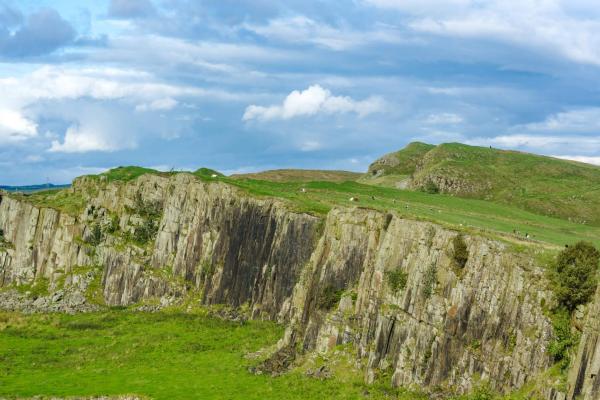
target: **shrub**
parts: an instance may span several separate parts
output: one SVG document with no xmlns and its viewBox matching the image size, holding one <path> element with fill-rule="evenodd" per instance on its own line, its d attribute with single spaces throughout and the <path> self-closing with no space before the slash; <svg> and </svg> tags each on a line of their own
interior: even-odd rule
<svg viewBox="0 0 600 400">
<path fill-rule="evenodd" d="M 95 246 L 99 245 L 102 241 L 103 237 L 103 234 L 100 225 L 96 223 L 92 226 L 90 234 L 86 238 L 85 242 L 91 245 Z"/>
<path fill-rule="evenodd" d="M 422 188 L 422 192 L 423 191 L 430 194 L 437 194 L 441 191 L 440 190 L 438 186 L 432 179 L 428 179 L 427 181 Z"/>
<path fill-rule="evenodd" d="M 333 286 L 328 286 L 323 289 L 320 295 L 318 301 L 318 308 L 322 310 L 330 310 L 338 304 L 343 294 L 343 290 L 338 289 Z"/>
<path fill-rule="evenodd" d="M 572 333 L 571 326 L 571 317 L 569 311 L 565 307 L 554 311 L 551 317 L 554 335 L 555 336 L 554 340 L 550 343 L 548 351 L 555 361 L 559 363 L 561 370 L 565 370 L 569 366 L 570 356 L 570 352 L 573 347 L 577 345 L 578 341 L 577 335 Z"/>
<path fill-rule="evenodd" d="M 469 254 L 466 243 L 462 234 L 458 234 L 453 240 L 453 259 L 456 266 L 462 269 L 466 264 L 468 260 Z"/>
<path fill-rule="evenodd" d="M 389 287 L 394 293 L 404 289 L 407 283 L 408 274 L 399 269 L 388 271 L 386 273 L 387 282 Z"/>
<path fill-rule="evenodd" d="M 425 273 L 423 281 L 423 295 L 425 299 L 430 298 L 434 291 L 435 286 L 437 283 L 437 268 L 435 263 L 432 263 L 429 267 Z"/>
<path fill-rule="evenodd" d="M 144 244 L 148 242 L 155 237 L 158 231 L 158 223 L 153 219 L 148 218 L 144 220 L 143 224 L 142 224 L 135 229 L 133 238 L 136 242 L 140 244 Z"/>
<path fill-rule="evenodd" d="M 574 245 L 566 248 L 558 255 L 554 269 L 553 279 L 555 291 L 559 304 L 569 311 L 573 311 L 577 306 L 587 303 L 596 290 L 597 284 L 597 271 L 600 258 L 600 253 L 592 244 L 585 242 L 579 242 Z"/>
</svg>

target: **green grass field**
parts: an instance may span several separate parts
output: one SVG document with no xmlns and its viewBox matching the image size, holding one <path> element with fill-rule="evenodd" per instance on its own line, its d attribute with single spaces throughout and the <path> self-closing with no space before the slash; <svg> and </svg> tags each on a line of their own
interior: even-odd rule
<svg viewBox="0 0 600 400">
<path fill-rule="evenodd" d="M 286 183 L 252 180 L 233 180 L 226 178 L 215 178 L 241 188 L 254 195 L 281 198 L 289 201 L 295 210 L 321 215 L 326 214 L 333 206 L 356 206 L 385 211 L 392 210 L 403 216 L 409 218 L 426 220 L 443 224 L 453 228 L 497 236 L 510 240 L 521 240 L 526 233 L 530 235 L 532 240 L 560 246 L 582 240 L 586 240 L 600 246 L 600 227 L 574 223 L 561 219 L 536 214 L 511 206 L 487 201 L 472 199 L 465 199 L 448 195 L 432 194 L 367 185 L 354 182 L 334 183 L 330 182 Z M 350 197 L 358 197 L 359 202 L 349 202 Z M 515 229 L 520 234 L 514 235 Z"/>
<path fill-rule="evenodd" d="M 169 311 L 145 313 L 114 310 L 100 313 L 72 315 L 57 314 L 43 315 L 26 315 L 0 312 L 0 397 L 14 398 L 39 395 L 50 396 L 73 396 L 134 394 L 155 399 L 382 399 L 423 399 L 422 396 L 392 389 L 389 385 L 365 386 L 360 373 L 351 374 L 346 367 L 339 376 L 323 381 L 308 377 L 300 369 L 280 377 L 250 374 L 247 369 L 259 361 L 247 358 L 247 354 L 273 344 L 282 336 L 282 328 L 270 322 L 251 321 L 243 325 L 209 317 L 204 314 Z"/>
</svg>

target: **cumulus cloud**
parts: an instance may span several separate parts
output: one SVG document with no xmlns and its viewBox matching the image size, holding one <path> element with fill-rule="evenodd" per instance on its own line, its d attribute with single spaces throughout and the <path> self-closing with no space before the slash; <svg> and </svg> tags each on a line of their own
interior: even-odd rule
<svg viewBox="0 0 600 400">
<path fill-rule="evenodd" d="M 37 124 L 24 116 L 18 111 L 7 109 L 0 109 L 0 143 L 5 142 L 19 141 L 36 136 L 37 134 Z"/>
<path fill-rule="evenodd" d="M 207 92 L 199 88 L 171 85 L 159 82 L 154 76 L 143 71 L 112 68 L 87 68 L 75 69 L 45 66 L 19 78 L 0 78 L 0 93 L 4 93 L 0 100 L 0 142 L 14 142 L 30 139 L 38 135 L 38 119 L 45 111 L 47 107 L 34 107 L 43 102 L 86 101 L 90 100 L 119 102 L 140 111 L 172 110 L 178 103 L 175 97 L 211 96 Z M 116 117 L 109 113 L 98 115 L 103 109 L 85 113 L 79 112 L 75 120 L 72 115 L 64 118 L 64 122 L 72 124 L 66 131 L 62 141 L 54 140 L 49 151 L 57 152 L 80 153 L 90 151 L 113 151 L 124 148 L 130 148 L 137 145 L 133 137 L 127 139 L 114 135 L 123 128 L 108 123 Z M 25 113 L 29 109 L 37 109 L 37 114 L 33 111 Z M 83 103 L 77 103 L 77 107 L 81 108 Z"/>
<path fill-rule="evenodd" d="M 357 101 L 347 96 L 335 96 L 328 90 L 323 88 L 319 85 L 313 85 L 302 91 L 292 91 L 285 99 L 281 105 L 273 105 L 268 107 L 253 105 L 247 107 L 242 119 L 245 121 L 256 119 L 257 120 L 288 119 L 305 116 L 311 116 L 319 114 L 355 113 L 362 117 L 375 112 L 382 112 L 386 106 L 382 98 L 376 97 L 371 97 L 361 101 Z"/>
<path fill-rule="evenodd" d="M 107 118 L 106 112 L 100 112 L 93 115 L 82 115 L 80 119 L 74 123 L 67 129 L 62 142 L 58 140 L 53 140 L 49 152 L 60 153 L 85 153 L 94 151 L 103 152 L 111 152 L 119 150 L 130 149 L 137 147 L 135 136 L 127 133 L 125 127 L 119 125 L 119 121 L 115 119 Z"/>
<path fill-rule="evenodd" d="M 11 57 L 18 58 L 48 54 L 72 42 L 75 37 L 75 31 L 71 24 L 62 18 L 55 9 L 46 8 L 35 12 L 28 17 L 17 29 L 0 29 L 0 55 L 7 57 Z M 21 21 L 19 14 L 13 11 L 9 13 L 5 7 L 0 18 L 5 24 L 5 26 L 15 26 L 17 22 Z"/>
<path fill-rule="evenodd" d="M 147 17 L 155 14 L 156 11 L 153 4 L 150 0 L 111 0 L 108 11 L 109 17 L 119 19 L 130 19 Z"/>
</svg>

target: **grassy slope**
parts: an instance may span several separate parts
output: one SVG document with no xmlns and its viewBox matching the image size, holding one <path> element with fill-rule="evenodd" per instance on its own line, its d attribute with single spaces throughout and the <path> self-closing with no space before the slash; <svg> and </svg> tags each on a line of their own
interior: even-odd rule
<svg viewBox="0 0 600 400">
<path fill-rule="evenodd" d="M 369 168 L 369 173 L 373 174 L 378 171 L 382 170 L 384 175 L 410 175 L 414 173 L 418 164 L 426 153 L 435 148 L 436 146 L 419 142 L 413 142 L 408 145 L 402 150 L 388 154 L 375 161 Z"/>
<path fill-rule="evenodd" d="M 364 386 L 361 374 L 342 374 L 339 379 L 322 381 L 306 377 L 299 370 L 278 378 L 248 374 L 247 367 L 257 362 L 244 358 L 246 354 L 274 344 L 282 333 L 282 328 L 270 322 L 252 321 L 242 326 L 196 314 L 186 314 L 177 312 L 139 313 L 124 311 L 111 311 L 102 313 L 71 315 L 23 315 L 0 312 L 0 359 L 4 367 L 0 369 L 0 396 L 33 396 L 42 394 L 49 396 L 104 395 L 133 394 L 148 396 L 155 399 L 347 399 L 352 398 L 375 399 L 391 398 L 406 399 L 420 399 L 416 395 L 400 394 L 388 387 L 384 390 L 376 386 Z"/>
<path fill-rule="evenodd" d="M 449 177 L 468 182 L 481 189 L 473 193 L 458 193 L 459 195 L 490 200 L 505 203 L 538 213 L 581 222 L 586 221 L 600 226 L 600 168 L 592 165 L 513 151 L 508 151 L 450 143 L 433 147 L 428 151 L 420 154 L 422 164 L 415 174 L 415 178 L 419 180 L 431 175 Z M 414 159 L 410 158 L 418 153 L 413 145 L 409 145 L 407 149 L 396 153 L 398 157 L 408 159 L 405 170 L 393 167 L 383 175 L 400 175 L 414 168 Z M 372 168 L 376 168 L 378 163 L 374 163 Z M 491 190 L 487 189 L 487 184 L 491 185 Z"/>
<path fill-rule="evenodd" d="M 319 170 L 287 169 L 280 169 L 278 170 L 272 170 L 255 173 L 241 174 L 232 175 L 231 178 L 238 179 L 248 179 L 265 180 L 277 182 L 298 182 L 321 181 L 338 182 L 353 181 L 361 177 L 363 174 L 345 171 Z"/>
<path fill-rule="evenodd" d="M 333 183 L 329 182 L 293 183 L 285 183 L 251 180 L 230 180 L 224 177 L 223 180 L 241 188 L 254 195 L 283 198 L 289 201 L 296 210 L 318 214 L 324 214 L 335 206 L 358 206 L 385 211 L 392 210 L 405 217 L 427 220 L 444 224 L 461 229 L 471 229 L 487 233 L 513 236 L 513 229 L 521 233 L 516 237 L 521 237 L 528 232 L 535 240 L 558 245 L 562 245 L 580 240 L 588 240 L 600 246 L 600 228 L 591 226 L 573 223 L 560 219 L 536 214 L 511 206 L 480 200 L 441 195 L 432 195 L 424 193 L 362 184 L 355 182 Z M 349 197 L 359 197 L 359 203 L 350 202 Z M 300 188 L 305 188 L 306 192 L 301 192 Z"/>
</svg>

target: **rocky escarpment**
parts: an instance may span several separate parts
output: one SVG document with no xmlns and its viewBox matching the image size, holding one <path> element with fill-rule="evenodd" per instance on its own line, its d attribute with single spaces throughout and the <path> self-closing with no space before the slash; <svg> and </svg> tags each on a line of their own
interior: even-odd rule
<svg viewBox="0 0 600 400">
<path fill-rule="evenodd" d="M 366 367 L 368 380 L 374 380 L 378 375 L 387 374 L 394 385 L 414 385 L 462 391 L 470 388 L 477 379 L 489 380 L 497 390 L 518 387 L 550 366 L 551 362 L 546 350 L 552 335 L 551 325 L 541 311 L 540 304 L 550 301 L 551 295 L 539 283 L 544 273 L 529 260 L 512 253 L 503 244 L 476 237 L 467 237 L 469 259 L 464 268 L 456 267 L 453 257 L 453 238 L 458 234 L 429 223 L 410 221 L 369 211 L 352 211 L 336 210 L 329 214 L 324 234 L 301 281 L 294 294 L 292 322 L 285 338 L 287 343 L 299 342 L 307 349 L 330 350 L 342 343 L 354 343 Z M 330 287 L 345 290 L 337 310 L 331 313 L 319 307 L 320 293 Z M 405 273 L 405 284 L 401 287 L 390 286 L 390 273 Z"/>
<path fill-rule="evenodd" d="M 332 210 L 325 219 L 291 211 L 279 200 L 253 198 L 226 184 L 201 182 L 191 175 L 179 174 L 169 177 L 146 175 L 127 183 L 108 183 L 95 178 L 78 179 L 71 190 L 84 198 L 87 206 L 79 215 L 69 215 L 50 208 L 39 207 L 6 195 L 0 201 L 0 228 L 7 244 L 0 251 L 0 286 L 27 285 L 46 279 L 50 294 L 60 289 L 77 271 L 100 270 L 97 284 L 101 300 L 109 305 L 126 305 L 147 301 L 197 296 L 203 304 L 224 304 L 249 307 L 253 317 L 273 319 L 289 325 L 280 347 L 326 352 L 343 343 L 354 348 L 367 380 L 385 379 L 394 385 L 413 385 L 426 389 L 465 392 L 481 381 L 487 381 L 498 391 L 507 392 L 529 383 L 553 364 L 547 350 L 553 338 L 552 327 L 542 308 L 554 301 L 544 282 L 544 273 L 532 258 L 512 251 L 503 243 L 476 236 L 464 236 L 468 258 L 464 267 L 455 261 L 456 232 L 431 223 L 408 220 L 398 216 L 359 208 Z M 593 349 L 598 338 L 590 321 L 586 348 Z M 578 364 L 588 364 L 590 350 L 584 350 Z M 578 393 L 586 393 L 586 382 Z M 560 387 L 551 396 L 560 396 Z"/>
</svg>

